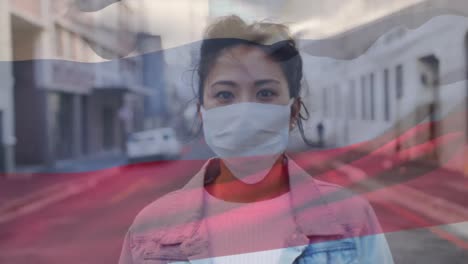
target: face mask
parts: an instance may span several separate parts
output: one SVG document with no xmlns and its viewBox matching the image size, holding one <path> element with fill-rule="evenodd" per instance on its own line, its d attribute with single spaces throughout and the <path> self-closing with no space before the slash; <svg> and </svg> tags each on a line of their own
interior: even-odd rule
<svg viewBox="0 0 468 264">
<path fill-rule="evenodd" d="M 288 142 L 291 110 L 291 106 L 294 100 L 292 98 L 288 105 L 281 105 L 258 103 L 239 103 L 205 110 L 202 106 L 201 110 L 205 140 L 208 145 L 224 162 L 234 176 L 244 182 L 251 184 L 261 181 L 266 175 L 277 159 L 286 149 Z"/>
</svg>

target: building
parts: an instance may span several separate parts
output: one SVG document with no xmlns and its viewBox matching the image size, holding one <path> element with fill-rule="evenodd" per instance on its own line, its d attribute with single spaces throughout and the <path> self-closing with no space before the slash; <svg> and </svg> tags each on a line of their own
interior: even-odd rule
<svg viewBox="0 0 468 264">
<path fill-rule="evenodd" d="M 11 23 L 9 15 L 10 5 L 9 1 L 0 1 L 0 77 L 2 80 L 2 84 L 0 90 L 0 172 L 11 172 L 14 168 L 14 148 L 15 142 L 14 133 L 14 115 L 13 92 L 13 73 L 11 61 L 12 60 L 11 27 Z"/>
<path fill-rule="evenodd" d="M 174 128 L 179 136 L 184 136 L 194 121 L 196 115 L 186 118 L 183 114 L 186 109 L 193 107 L 196 103 L 195 98 L 194 71 L 203 31 L 206 25 L 208 18 L 209 5 L 208 0 L 181 0 L 177 1 L 143 1 L 145 6 L 143 14 L 145 18 L 144 29 L 145 34 L 141 34 L 142 53 L 145 61 L 150 65 L 145 70 L 145 79 L 147 83 L 155 92 L 152 98 L 147 98 L 152 101 L 148 113 L 153 116 L 148 121 L 148 126 L 168 126 Z M 152 70 L 163 68 L 162 70 Z M 160 42 L 160 46 L 156 43 Z"/>
<path fill-rule="evenodd" d="M 463 132 L 465 146 L 468 138 L 467 123 L 468 118 L 467 99 L 468 46 L 467 42 L 468 30 L 468 19 L 460 16 L 445 15 L 432 18 L 419 27 L 411 30 L 401 27 L 396 27 L 382 34 L 373 45 L 360 55 L 352 45 L 344 45 L 339 56 L 353 58 L 341 60 L 332 58 L 305 56 L 306 72 L 308 82 L 314 85 L 312 94 L 307 98 L 308 104 L 317 106 L 308 125 L 309 131 L 313 131 L 319 122 L 323 122 L 325 129 L 325 142 L 330 146 L 337 147 L 367 141 L 390 131 L 396 137 L 408 129 L 422 123 L 428 122 L 432 124 L 425 135 L 427 141 L 455 130 L 453 121 L 436 122 L 454 113 L 458 113 L 455 131 Z M 449 164 L 443 163 L 453 155 L 453 148 L 438 148 L 434 159 L 453 169 L 464 171 L 463 161 L 453 162 Z M 411 146 L 417 145 L 419 138 L 405 143 Z M 373 27 L 371 22 L 362 31 Z M 396 152 L 405 147 L 397 145 Z M 358 28 L 352 32 L 358 32 L 362 29 Z M 344 53 L 349 48 L 349 55 Z M 312 133 L 316 140 L 318 135 Z M 390 15 L 396 17 L 399 13 Z"/>
<path fill-rule="evenodd" d="M 138 50 L 140 54 L 143 65 L 143 84 L 151 89 L 152 93 L 151 96 L 146 97 L 145 110 L 145 128 L 152 128 L 161 127 L 167 125 L 170 115 L 167 98 L 166 91 L 167 86 L 166 73 L 165 53 L 162 49 L 162 43 L 161 36 L 149 34 L 150 33 L 140 33 L 137 38 L 138 42 Z"/>
<path fill-rule="evenodd" d="M 10 23 L 10 55 L 12 62 L 13 88 L 12 96 L 14 104 L 14 134 L 16 138 L 15 153 L 16 165 L 46 165 L 53 166 L 57 161 L 119 153 L 124 150 L 126 134 L 143 128 L 144 99 L 151 91 L 144 86 L 142 72 L 143 63 L 140 57 L 125 57 L 135 41 L 132 30 L 115 31 L 125 24 L 125 19 L 138 16 L 131 6 L 120 5 L 119 12 L 110 23 L 115 23 L 114 27 L 104 24 L 90 16 L 81 16 L 77 9 L 67 9 L 65 1 L 38 0 L 34 1 L 13 0 L 2 2 L 1 12 L 6 12 L 6 24 Z M 8 128 L 5 133 L 12 134 L 13 128 Z"/>
</svg>

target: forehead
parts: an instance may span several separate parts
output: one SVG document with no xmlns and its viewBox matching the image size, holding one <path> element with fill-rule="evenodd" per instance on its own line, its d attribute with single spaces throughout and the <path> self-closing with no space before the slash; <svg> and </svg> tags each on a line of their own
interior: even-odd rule
<svg viewBox="0 0 468 264">
<path fill-rule="evenodd" d="M 208 75 L 207 81 L 209 82 L 216 79 L 235 79 L 239 78 L 246 79 L 258 79 L 275 77 L 277 79 L 284 81 L 285 77 L 278 62 L 274 61 L 270 56 L 258 47 L 243 45 L 239 45 L 222 51 L 215 61 Z"/>
</svg>

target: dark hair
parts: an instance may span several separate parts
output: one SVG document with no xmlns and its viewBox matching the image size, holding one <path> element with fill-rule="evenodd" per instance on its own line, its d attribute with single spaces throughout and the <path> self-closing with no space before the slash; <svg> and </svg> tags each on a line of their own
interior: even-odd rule
<svg viewBox="0 0 468 264">
<path fill-rule="evenodd" d="M 255 22 L 249 25 L 244 22 L 240 17 L 233 15 L 222 17 L 210 25 L 205 32 L 204 39 L 201 44 L 199 62 L 197 70 L 198 80 L 198 103 L 203 106 L 204 83 L 211 69 L 222 52 L 230 48 L 240 45 L 254 46 L 261 49 L 280 65 L 288 84 L 290 97 L 293 98 L 299 98 L 301 93 L 303 74 L 303 64 L 301 56 L 298 51 L 295 40 L 292 38 L 288 28 L 284 25 L 280 24 L 260 22 Z M 303 139 L 306 144 L 311 144 L 304 135 L 302 120 L 307 120 L 309 117 L 309 113 L 303 102 L 300 101 L 299 117 L 297 120 L 297 125 Z M 300 109 L 304 109 L 305 116 L 301 113 Z"/>
</svg>

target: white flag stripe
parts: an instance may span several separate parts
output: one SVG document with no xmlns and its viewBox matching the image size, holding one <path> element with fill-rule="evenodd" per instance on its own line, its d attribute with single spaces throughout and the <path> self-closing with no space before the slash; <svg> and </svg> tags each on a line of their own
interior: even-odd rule
<svg viewBox="0 0 468 264">
<path fill-rule="evenodd" d="M 112 50 L 112 54 L 103 51 L 90 44 L 94 54 L 83 58 L 66 58 L 64 59 L 85 62 L 95 62 L 127 56 L 133 56 L 154 51 L 182 46 L 202 39 L 203 28 L 213 16 L 242 12 L 260 10 L 265 17 L 257 17 L 256 21 L 271 17 L 278 17 L 279 23 L 283 19 L 287 20 L 299 38 L 306 40 L 300 48 L 309 55 L 342 59 L 351 59 L 360 56 L 381 36 L 396 27 L 418 28 L 432 18 L 440 15 L 449 14 L 468 16 L 468 2 L 462 0 L 444 1 L 429 0 L 393 1 L 391 5 L 378 2 L 374 5 L 364 5 L 359 1 L 350 0 L 346 5 L 341 2 L 335 2 L 325 5 L 317 5 L 316 10 L 307 14 L 300 10 L 301 4 L 305 6 L 305 1 L 297 0 L 282 4 L 285 15 L 281 17 L 278 10 L 257 4 L 250 4 L 246 1 L 241 1 L 247 6 L 240 10 L 228 0 L 223 0 L 228 8 L 224 7 L 219 10 L 218 6 L 207 0 L 190 1 L 180 0 L 176 3 L 153 0 L 70 0 L 67 5 L 61 4 L 58 21 L 72 26 L 71 31 L 78 31 L 78 35 L 88 40 L 107 36 L 107 50 Z M 22 54 L 21 59 L 55 59 L 56 46 L 45 46 L 46 51 Z M 162 45 L 142 45 L 137 37 L 138 32 L 161 36 Z M 348 24 L 343 23 L 343 17 L 351 17 Z M 55 5 L 63 0 L 50 0 Z M 2 30 L 0 34 L 9 34 L 11 32 Z M 12 33 L 22 29 L 13 27 Z M 0 60 L 12 60 L 7 56 Z M 327 32 L 318 30 L 326 27 Z M 290 19 L 297 14 L 297 20 Z M 85 20 L 86 25 L 78 25 Z M 330 12 L 331 8 L 337 12 Z M 43 32 L 49 31 L 48 27 Z M 381 15 L 376 17 L 376 13 Z"/>
</svg>

